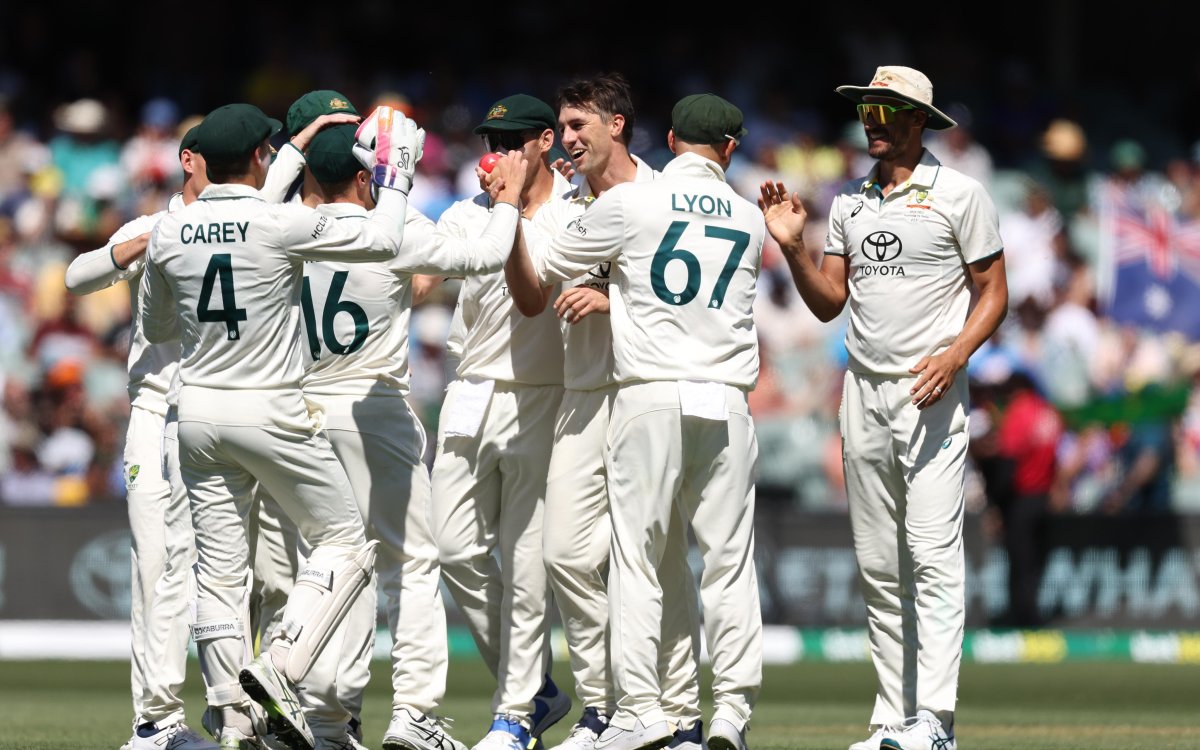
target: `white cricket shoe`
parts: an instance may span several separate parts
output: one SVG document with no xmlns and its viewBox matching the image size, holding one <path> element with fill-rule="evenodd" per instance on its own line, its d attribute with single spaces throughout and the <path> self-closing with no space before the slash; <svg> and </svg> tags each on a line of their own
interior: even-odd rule
<svg viewBox="0 0 1200 750">
<path fill-rule="evenodd" d="M 596 707 L 587 707 L 579 721 L 575 724 L 567 738 L 561 743 L 549 750 L 594 750 L 596 741 L 608 726 L 608 717 L 600 713 Z"/>
<path fill-rule="evenodd" d="M 540 738 L 543 733 L 567 715 L 570 711 L 572 703 L 569 696 L 558 687 L 547 673 L 540 691 L 533 698 L 533 710 L 529 718 L 530 734 L 533 738 Z"/>
<path fill-rule="evenodd" d="M 498 715 L 494 719 L 486 736 L 473 746 L 472 750 L 526 750 L 532 746 L 533 740 L 523 719 L 514 716 Z"/>
<path fill-rule="evenodd" d="M 731 722 L 722 718 L 714 718 L 710 725 L 707 746 L 708 750 L 747 750 L 745 739 L 745 729 L 740 730 Z"/>
<path fill-rule="evenodd" d="M 879 750 L 881 741 L 884 737 L 899 731 L 895 728 L 887 725 L 879 725 L 867 739 L 854 743 L 849 746 L 848 750 Z"/>
<path fill-rule="evenodd" d="M 446 730 L 450 720 L 417 712 L 407 708 L 401 708 L 394 713 L 382 741 L 383 750 L 467 750 L 466 745 L 452 737 Z"/>
<path fill-rule="evenodd" d="M 124 747 L 130 750 L 218 750 L 218 745 L 196 733 L 182 722 L 161 728 L 151 722 L 139 726 Z"/>
<path fill-rule="evenodd" d="M 674 734 L 666 720 L 646 726 L 638 719 L 632 729 L 623 729 L 610 723 L 594 744 L 594 750 L 655 750 L 666 746 L 672 741 Z"/>
<path fill-rule="evenodd" d="M 882 738 L 879 746 L 880 750 L 957 750 L 956 741 L 952 733 L 947 733 L 940 720 L 929 710 L 919 710 L 916 716 L 905 720 L 903 727 L 893 730 Z"/>
<path fill-rule="evenodd" d="M 247 695 L 263 707 L 267 717 L 267 731 L 292 750 L 315 750 L 315 739 L 306 721 L 298 698 L 284 676 L 274 667 L 269 652 L 258 657 L 240 671 L 239 680 Z"/>
</svg>

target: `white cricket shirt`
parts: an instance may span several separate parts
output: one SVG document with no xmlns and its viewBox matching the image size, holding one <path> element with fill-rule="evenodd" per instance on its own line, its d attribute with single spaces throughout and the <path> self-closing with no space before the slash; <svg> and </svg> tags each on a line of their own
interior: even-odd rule
<svg viewBox="0 0 1200 750">
<path fill-rule="evenodd" d="M 718 164 L 691 152 L 673 158 L 656 181 L 619 184 L 597 199 L 570 229 L 557 235 L 548 248 L 530 248 L 534 266 L 543 284 L 579 277 L 600 262 L 614 261 L 610 291 L 611 320 L 617 382 L 702 379 L 752 389 L 758 374 L 758 343 L 752 313 L 765 227 L 760 209 L 734 192 Z"/>
<path fill-rule="evenodd" d="M 412 301 L 412 274 L 417 272 L 456 276 L 489 273 L 502 269 L 512 247 L 518 213 L 515 208 L 505 203 L 491 214 L 482 235 L 471 242 L 438 233 L 435 224 L 415 209 L 407 210 L 402 247 L 395 259 L 377 263 L 305 262 L 301 309 L 304 321 L 307 370 L 303 379 L 304 392 L 319 395 L 405 395 L 408 391 L 409 374 L 408 351 L 409 323 Z M 322 205 L 316 210 L 341 222 L 360 225 L 371 215 L 365 208 L 348 202 Z"/>
<path fill-rule="evenodd" d="M 848 183 L 834 199 L 830 213 L 825 253 L 848 257 L 850 321 L 846 337 L 850 370 L 866 374 L 906 376 L 919 359 L 944 349 L 962 332 L 970 301 L 970 278 L 966 266 L 1002 252 L 996 206 L 980 183 L 943 165 L 926 149 L 910 180 L 884 197 L 876 183 L 877 166 L 865 180 Z"/>
<path fill-rule="evenodd" d="M 616 382 L 610 315 L 593 314 L 574 324 L 559 318 L 564 344 L 564 387 L 573 390 L 593 390 L 606 387 Z M 585 180 L 558 209 L 564 212 L 560 231 L 566 231 L 597 198 L 589 182 Z M 587 286 L 608 292 L 612 274 L 612 261 L 605 261 L 590 269 L 588 273 L 575 279 L 563 283 L 564 289 L 577 286 Z M 660 174 L 638 157 L 631 155 L 638 167 L 634 182 L 645 182 L 655 179 Z"/>
<path fill-rule="evenodd" d="M 561 385 L 563 381 L 563 344 L 553 306 L 549 304 L 538 316 L 526 317 L 514 305 L 509 294 L 504 272 L 500 270 L 486 275 L 467 276 L 463 282 L 459 300 L 465 333 L 461 360 L 456 373 L 460 379 L 468 377 L 530 385 Z M 473 198 L 457 202 L 444 213 L 438 223 L 438 231 L 452 237 L 473 240 L 480 236 L 492 213 L 487 194 L 482 193 Z M 554 202 L 563 203 L 572 186 L 556 172 L 552 198 L 530 219 L 522 219 L 522 226 L 528 245 L 534 246 L 558 230 L 557 213 L 551 207 Z"/>
<path fill-rule="evenodd" d="M 162 219 L 152 233 L 142 285 L 142 320 L 148 341 L 157 342 L 179 334 L 182 340 L 180 415 L 190 411 L 188 387 L 225 391 L 298 390 L 303 371 L 300 302 L 303 260 L 377 261 L 394 259 L 400 247 L 407 200 L 396 191 L 382 190 L 381 204 L 367 221 L 342 222 L 303 206 L 268 204 L 254 188 L 234 184 L 209 185 L 194 203 Z M 211 399 L 206 409 L 220 410 L 218 399 Z"/>
</svg>

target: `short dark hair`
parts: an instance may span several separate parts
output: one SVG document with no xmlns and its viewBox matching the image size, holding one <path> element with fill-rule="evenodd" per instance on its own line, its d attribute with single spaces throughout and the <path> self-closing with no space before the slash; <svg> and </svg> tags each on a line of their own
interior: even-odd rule
<svg viewBox="0 0 1200 750">
<path fill-rule="evenodd" d="M 357 174 L 344 179 L 331 182 L 323 182 L 317 179 L 317 183 L 324 194 L 326 198 L 342 195 L 348 191 L 357 178 Z"/>
<path fill-rule="evenodd" d="M 234 179 L 243 177 L 250 173 L 251 160 L 257 158 L 263 146 L 259 146 L 247 154 L 235 157 L 205 157 L 205 170 L 209 181 L 217 184 L 226 183 Z"/>
<path fill-rule="evenodd" d="M 635 115 L 630 87 L 623 75 L 618 72 L 609 72 L 587 79 L 579 79 L 559 89 L 556 100 L 556 108 L 560 111 L 567 106 L 599 114 L 605 118 L 610 118 L 614 115 L 622 115 L 625 122 L 621 137 L 627 146 L 632 140 Z"/>
</svg>

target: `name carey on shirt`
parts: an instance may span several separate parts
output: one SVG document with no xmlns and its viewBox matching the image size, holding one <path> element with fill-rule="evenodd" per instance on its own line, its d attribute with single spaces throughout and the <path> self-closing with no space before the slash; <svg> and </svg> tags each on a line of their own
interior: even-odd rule
<svg viewBox="0 0 1200 750">
<path fill-rule="evenodd" d="M 184 223 L 180 229 L 180 241 L 184 244 L 213 244 L 222 243 L 245 242 L 248 228 L 250 222 L 213 222 L 202 224 Z"/>
</svg>

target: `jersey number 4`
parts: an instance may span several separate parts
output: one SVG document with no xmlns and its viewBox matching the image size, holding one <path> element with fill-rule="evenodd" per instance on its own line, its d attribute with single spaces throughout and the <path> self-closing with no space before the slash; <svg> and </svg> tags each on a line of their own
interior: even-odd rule
<svg viewBox="0 0 1200 750">
<path fill-rule="evenodd" d="M 321 339 L 317 337 L 316 319 L 309 276 L 304 278 L 301 301 L 308 341 L 312 358 L 317 361 L 320 357 L 322 338 L 331 353 L 341 355 L 350 354 L 360 349 L 364 344 L 369 331 L 367 314 L 361 306 L 351 301 L 340 299 L 348 276 L 348 271 L 339 271 L 334 273 L 326 299 L 321 321 Z M 349 344 L 343 345 L 337 339 L 334 324 L 337 315 L 344 312 L 350 315 L 354 323 L 354 335 Z"/>
<path fill-rule="evenodd" d="M 247 309 L 237 307 L 234 288 L 231 254 L 212 254 L 204 275 L 201 289 L 197 304 L 197 317 L 200 322 L 222 322 L 226 325 L 228 341 L 240 339 L 239 323 L 247 320 Z M 217 310 L 210 307 L 211 300 L 216 282 L 219 277 L 221 296 L 221 307 Z"/>
<path fill-rule="evenodd" d="M 677 247 L 680 237 L 691 222 L 685 221 L 673 221 L 663 238 L 652 260 L 651 269 L 651 283 L 655 295 L 665 303 L 678 306 L 688 304 L 698 295 L 701 281 L 700 260 L 690 251 Z M 728 287 L 740 261 L 750 242 L 751 236 L 745 232 L 724 227 L 705 225 L 705 237 L 728 241 L 733 244 L 729 255 L 715 285 L 707 307 L 718 309 L 722 307 Z M 668 288 L 665 276 L 668 265 L 675 260 L 683 262 L 687 272 L 687 280 L 683 289 L 675 292 Z"/>
</svg>

